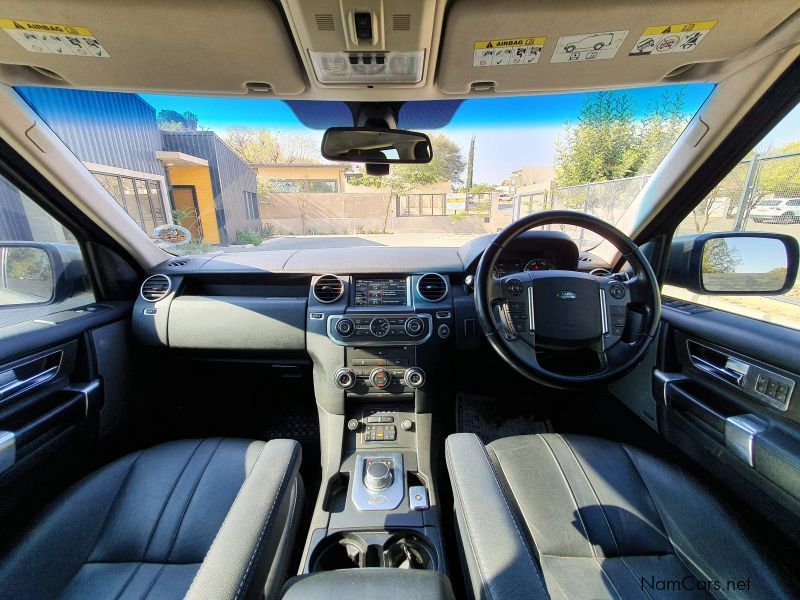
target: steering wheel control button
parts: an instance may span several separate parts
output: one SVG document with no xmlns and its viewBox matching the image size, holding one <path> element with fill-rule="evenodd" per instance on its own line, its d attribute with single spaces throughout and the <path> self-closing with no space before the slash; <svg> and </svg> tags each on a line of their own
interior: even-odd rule
<svg viewBox="0 0 800 600">
<path fill-rule="evenodd" d="M 347 429 L 352 432 L 357 432 L 360 426 L 359 420 L 355 419 L 350 419 L 347 423 Z"/>
<path fill-rule="evenodd" d="M 383 337 L 387 335 L 390 331 L 391 325 L 388 319 L 383 317 L 379 317 L 372 319 L 369 325 L 369 329 L 372 335 L 376 337 Z"/>
<path fill-rule="evenodd" d="M 626 295 L 626 290 L 625 286 L 619 283 L 614 283 L 609 286 L 609 294 L 614 298 L 618 300 L 623 299 Z"/>
<path fill-rule="evenodd" d="M 407 385 L 415 389 L 421 387 L 425 382 L 425 374 L 423 370 L 417 367 L 411 367 L 405 371 L 404 378 Z"/>
<path fill-rule="evenodd" d="M 334 382 L 340 389 L 347 390 L 353 388 L 356 382 L 356 374 L 352 369 L 346 368 L 339 368 L 334 377 Z"/>
<path fill-rule="evenodd" d="M 386 368 L 377 368 L 372 370 L 369 377 L 369 382 L 371 386 L 380 389 L 384 389 L 388 387 L 392 380 L 392 375 Z"/>
<path fill-rule="evenodd" d="M 523 286 L 522 282 L 518 279 L 510 279 L 506 284 L 506 290 L 510 295 L 515 297 L 521 295 L 523 291 Z"/>
<path fill-rule="evenodd" d="M 369 461 L 368 459 L 365 471 L 364 482 L 365 486 L 370 490 L 375 491 L 380 491 L 389 487 L 392 483 L 392 469 L 389 463 L 381 460 Z"/>
<path fill-rule="evenodd" d="M 440 338 L 445 339 L 449 338 L 450 336 L 451 330 L 448 324 L 441 324 L 438 328 L 437 332 Z"/>
<path fill-rule="evenodd" d="M 407 418 L 402 420 L 400 426 L 402 430 L 407 431 L 411 431 L 413 427 L 413 421 Z"/>
<path fill-rule="evenodd" d="M 424 329 L 424 323 L 420 318 L 416 317 L 410 317 L 405 323 L 405 330 L 408 335 L 412 337 L 417 337 L 423 333 Z"/>
<path fill-rule="evenodd" d="M 347 318 L 343 318 L 338 321 L 335 326 L 337 333 L 343 337 L 348 337 L 352 335 L 355 331 L 355 323 L 351 319 Z"/>
</svg>

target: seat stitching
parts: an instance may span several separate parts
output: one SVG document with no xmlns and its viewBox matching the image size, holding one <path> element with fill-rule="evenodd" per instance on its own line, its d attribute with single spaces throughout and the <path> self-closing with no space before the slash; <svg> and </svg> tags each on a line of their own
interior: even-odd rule
<svg viewBox="0 0 800 600">
<path fill-rule="evenodd" d="M 284 494 L 288 481 L 286 476 L 293 466 L 298 452 L 299 445 L 295 443 L 292 450 L 292 454 L 287 464 L 281 477 L 281 484 L 278 491 L 273 500 L 270 510 L 262 527 L 247 565 L 242 576 L 239 586 L 235 595 L 237 599 L 241 596 L 244 586 L 261 545 L 264 536 L 267 530 L 272 524 L 271 520 L 275 507 Z M 260 461 L 268 444 L 265 444 L 258 458 L 251 469 L 251 473 L 255 469 L 255 465 Z M 244 488 L 244 482 L 239 492 Z"/>
<path fill-rule="evenodd" d="M 558 434 L 570 452 L 573 458 L 578 466 L 595 498 L 600 509 L 602 515 L 616 548 L 618 556 L 633 578 L 637 580 L 636 574 L 627 561 L 621 550 L 617 539 L 609 520 L 603 504 L 582 464 L 578 458 L 572 446 L 562 435 Z M 644 591 L 645 595 L 652 600 L 652 597 L 647 590 L 642 587 L 642 591 Z"/>
<path fill-rule="evenodd" d="M 143 599 L 147 598 L 166 567 L 166 564 L 162 563 L 159 569 L 144 592 L 139 598 Z"/>
<path fill-rule="evenodd" d="M 578 519 L 583 529 L 593 557 L 597 556 L 596 552 L 589 535 L 588 530 L 584 521 L 573 490 L 560 463 L 553 450 L 546 438 L 542 437 L 543 440 L 548 449 L 565 484 L 573 501 Z"/>
<path fill-rule="evenodd" d="M 489 598 L 493 597 L 491 590 L 488 586 L 482 570 L 478 552 L 474 543 L 470 526 L 469 521 L 466 517 L 465 510 L 457 474 L 456 469 L 451 467 L 450 471 L 453 475 L 454 493 L 454 498 L 461 505 L 462 511 L 465 514 L 464 525 L 469 543 L 474 557 L 479 577 Z M 452 467 L 452 448 L 451 444 L 446 444 L 446 462 L 451 463 L 450 466 Z"/>
<path fill-rule="evenodd" d="M 291 549 L 292 541 L 294 534 L 292 530 L 294 527 L 297 503 L 299 495 L 299 484 L 295 478 L 295 482 L 290 492 L 290 503 L 286 528 L 287 538 L 286 542 L 291 546 L 287 549 L 284 549 L 281 553 L 278 564 L 279 574 L 278 586 L 281 586 L 281 579 L 285 579 L 287 572 L 289 561 L 292 553 Z M 274 569 L 275 565 L 271 565 L 270 570 Z"/>
<path fill-rule="evenodd" d="M 536 567 L 538 563 L 534 558 L 528 545 L 526 542 L 512 511 L 505 493 L 501 485 L 493 464 L 488 455 L 485 445 L 479 443 L 488 463 L 496 484 L 499 490 L 504 502 L 521 542 L 533 565 L 537 576 L 544 590 L 547 589 L 542 575 Z"/>
<path fill-rule="evenodd" d="M 130 583 L 139 571 L 143 565 L 143 563 L 138 563 L 115 595 L 113 600 L 117 600 L 127 588 Z"/>
<path fill-rule="evenodd" d="M 687 560 L 701 574 L 703 579 L 709 580 L 713 579 L 708 575 L 694 561 L 690 561 L 688 557 L 676 547 L 668 531 L 666 522 L 656 501 L 651 491 L 640 472 L 633 458 L 629 448 L 625 445 L 621 444 L 622 447 L 648 494 L 659 517 L 667 539 L 674 550 L 674 554 L 691 573 L 692 568 L 687 565 Z M 684 474 L 679 471 L 682 476 Z"/>
<path fill-rule="evenodd" d="M 131 463 L 123 479 L 110 504 L 102 525 L 101 526 L 92 544 L 86 557 L 83 562 L 83 564 L 87 564 L 89 558 L 94 550 L 107 525 L 109 516 L 110 516 L 122 490 L 129 479 L 130 475 L 139 459 L 145 452 L 140 450 Z"/>
<path fill-rule="evenodd" d="M 169 562 L 172 556 L 176 542 L 189 507 L 196 491 L 209 465 L 222 443 L 222 438 L 220 438 L 217 443 L 214 449 L 209 456 L 198 477 L 194 484 L 192 489 L 184 505 L 181 516 L 175 529 L 165 562 Z"/>
<path fill-rule="evenodd" d="M 181 478 L 194 456 L 202 445 L 204 440 L 200 440 L 186 461 L 180 472 L 174 480 L 171 488 L 162 505 L 157 518 L 148 537 L 148 541 L 143 552 L 142 559 L 146 557 L 155 534 L 158 529 L 165 510 Z"/>
</svg>

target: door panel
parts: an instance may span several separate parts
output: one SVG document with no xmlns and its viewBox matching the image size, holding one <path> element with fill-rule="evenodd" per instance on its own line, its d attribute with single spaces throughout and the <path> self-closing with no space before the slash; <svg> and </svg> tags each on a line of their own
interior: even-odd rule
<svg viewBox="0 0 800 600">
<path fill-rule="evenodd" d="M 0 328 L 0 517 L 27 502 L 50 482 L 61 477 L 65 466 L 87 461 L 100 440 L 100 416 L 107 388 L 118 390 L 111 397 L 122 403 L 118 371 L 106 367 L 103 372 L 98 370 L 97 352 L 105 351 L 97 340 L 110 339 L 125 345 L 127 340 L 116 335 L 109 339 L 109 329 L 127 332 L 131 303 L 96 304 L 50 315 L 46 318 Z"/>
<path fill-rule="evenodd" d="M 659 430 L 663 436 L 686 452 L 752 506 L 786 532 L 800 533 L 800 355 L 800 332 L 726 312 L 696 307 L 672 308 L 666 299 L 663 311 L 662 344 L 653 380 L 653 395 L 659 406 Z"/>
</svg>

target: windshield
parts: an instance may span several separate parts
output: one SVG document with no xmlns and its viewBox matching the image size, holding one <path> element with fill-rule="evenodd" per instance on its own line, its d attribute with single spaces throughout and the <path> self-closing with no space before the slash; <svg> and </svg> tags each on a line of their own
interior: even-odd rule
<svg viewBox="0 0 800 600">
<path fill-rule="evenodd" d="M 631 205 L 714 87 L 708 83 L 554 95 L 403 103 L 398 116 L 398 128 L 424 130 L 432 138 L 434 159 L 424 165 L 392 165 L 389 176 L 367 175 L 363 165 L 328 161 L 320 156 L 320 141 L 326 127 L 352 125 L 351 111 L 344 102 L 294 101 L 171 96 L 20 87 L 19 93 L 77 156 L 127 214 L 164 249 L 175 254 L 368 245 L 458 247 L 474 237 L 497 232 L 516 219 L 540 210 L 564 208 L 587 212 L 615 224 Z M 566 229 L 584 251 L 600 242 L 593 233 Z M 182 227 L 185 234 L 157 234 L 170 223 Z"/>
</svg>

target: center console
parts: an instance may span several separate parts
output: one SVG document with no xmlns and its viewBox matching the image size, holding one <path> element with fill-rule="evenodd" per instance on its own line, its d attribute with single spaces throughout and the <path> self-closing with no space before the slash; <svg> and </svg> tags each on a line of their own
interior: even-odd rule
<svg viewBox="0 0 800 600">
<path fill-rule="evenodd" d="M 314 363 L 314 382 L 323 439 L 323 480 L 302 562 L 301 574 L 348 568 L 373 567 L 424 569 L 444 573 L 445 566 L 440 534 L 440 515 L 434 465 L 440 464 L 435 452 L 442 444 L 434 440 L 433 406 L 440 389 L 447 382 L 445 365 L 451 342 L 453 308 L 448 277 L 430 273 L 406 276 L 355 276 L 325 275 L 313 279 L 308 307 L 307 346 Z"/>
</svg>

